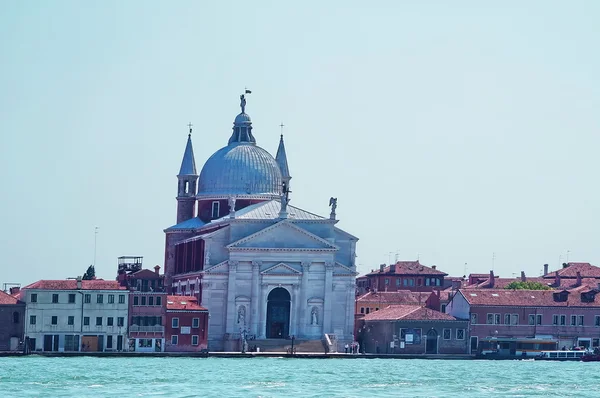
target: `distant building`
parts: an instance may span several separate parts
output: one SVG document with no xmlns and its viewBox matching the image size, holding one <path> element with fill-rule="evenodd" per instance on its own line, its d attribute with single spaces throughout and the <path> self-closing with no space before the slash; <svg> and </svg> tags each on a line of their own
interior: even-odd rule
<svg viewBox="0 0 600 398">
<path fill-rule="evenodd" d="M 447 314 L 417 305 L 391 305 L 380 310 L 364 316 L 360 323 L 357 339 L 362 351 L 368 353 L 397 354 L 466 354 L 468 350 L 468 320 L 461 320 Z"/>
<path fill-rule="evenodd" d="M 129 351 L 146 352 L 164 352 L 167 296 L 164 280 L 164 275 L 160 275 L 160 266 L 155 266 L 153 271 L 142 268 L 142 257 L 128 256 L 123 256 L 118 258 L 118 274 L 117 279 L 121 285 L 129 290 L 129 338 L 128 347 Z"/>
<path fill-rule="evenodd" d="M 170 352 L 190 352 L 206 350 L 208 347 L 208 310 L 197 303 L 197 299 L 192 296 L 168 296 L 166 309 L 167 321 L 166 335 L 167 339 L 165 351 Z"/>
<path fill-rule="evenodd" d="M 0 290 L 0 351 L 14 351 L 19 349 L 19 343 L 23 341 L 24 335 L 25 303 L 12 295 L 19 292 L 18 287 L 10 290 L 11 295 Z"/>
<path fill-rule="evenodd" d="M 499 289 L 461 289 L 453 297 L 447 308 L 448 313 L 458 318 L 470 319 L 470 346 L 473 352 L 477 351 L 479 340 L 494 338 L 523 339 L 543 339 L 556 341 L 559 347 L 600 347 L 600 290 L 585 287 L 581 290 L 521 290 Z M 512 348 L 507 347 L 507 352 Z"/>
<path fill-rule="evenodd" d="M 423 265 L 418 261 L 400 261 L 388 266 L 382 264 L 379 269 L 357 278 L 357 285 L 360 295 L 368 291 L 389 292 L 400 290 L 421 291 L 432 291 L 436 289 L 443 289 L 445 286 L 444 278 L 447 274 L 438 270 L 435 265 L 430 267 Z"/>
<path fill-rule="evenodd" d="M 26 302 L 25 333 L 32 351 L 121 351 L 126 349 L 128 306 L 128 291 L 116 281 L 97 280 L 41 280 L 22 288 L 21 299 Z"/>
</svg>

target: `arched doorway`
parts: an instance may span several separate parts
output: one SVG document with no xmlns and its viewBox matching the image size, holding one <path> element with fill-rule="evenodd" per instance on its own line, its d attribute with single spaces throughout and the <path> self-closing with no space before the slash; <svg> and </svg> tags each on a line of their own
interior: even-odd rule
<svg viewBox="0 0 600 398">
<path fill-rule="evenodd" d="M 436 330 L 435 329 L 431 329 L 427 332 L 426 345 L 426 353 L 429 354 L 437 354 L 438 352 L 438 334 Z"/>
<path fill-rule="evenodd" d="M 283 288 L 279 287 L 272 290 L 269 294 L 267 300 L 266 338 L 287 338 L 289 333 L 290 313 L 290 302 L 291 300 L 289 292 Z"/>
</svg>

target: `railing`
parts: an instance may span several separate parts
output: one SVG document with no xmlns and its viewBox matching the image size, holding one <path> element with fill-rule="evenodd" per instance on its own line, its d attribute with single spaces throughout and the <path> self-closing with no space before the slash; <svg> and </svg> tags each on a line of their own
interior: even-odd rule
<svg viewBox="0 0 600 398">
<path fill-rule="evenodd" d="M 131 325 L 129 331 L 132 332 L 164 332 L 164 326 L 154 325 L 156 326 L 147 326 Z"/>
<path fill-rule="evenodd" d="M 337 351 L 337 339 L 335 334 L 329 334 L 325 333 L 324 335 L 324 339 L 326 344 L 329 351 L 330 352 L 336 353 Z"/>
</svg>

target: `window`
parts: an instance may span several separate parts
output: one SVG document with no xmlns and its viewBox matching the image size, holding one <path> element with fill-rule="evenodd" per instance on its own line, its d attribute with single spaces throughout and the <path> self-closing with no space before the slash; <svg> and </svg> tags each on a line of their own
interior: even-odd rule
<svg viewBox="0 0 600 398">
<path fill-rule="evenodd" d="M 495 324 L 501 324 L 501 314 L 495 314 Z"/>
<path fill-rule="evenodd" d="M 396 286 L 400 286 L 401 284 L 401 280 L 400 278 L 396 278 Z"/>
<path fill-rule="evenodd" d="M 389 285 L 389 278 L 385 278 L 385 284 L 386 286 Z"/>
<path fill-rule="evenodd" d="M 109 294 L 108 297 L 108 303 L 110 304 L 114 304 L 114 294 Z"/>
<path fill-rule="evenodd" d="M 133 305 L 135 306 L 139 305 L 139 298 L 138 296 L 134 296 Z"/>
<path fill-rule="evenodd" d="M 471 324 L 477 324 L 477 315 L 476 313 L 472 313 L 471 316 Z"/>
<path fill-rule="evenodd" d="M 584 324 L 584 317 L 583 315 L 579 315 L 578 318 L 578 326 L 583 326 Z"/>
<path fill-rule="evenodd" d="M 542 325 L 542 314 L 537 314 L 536 317 L 536 324 L 538 325 Z"/>
<path fill-rule="evenodd" d="M 58 317 L 56 316 L 51 316 L 51 324 L 53 325 L 57 325 L 58 323 Z"/>
<path fill-rule="evenodd" d="M 36 293 L 32 293 L 30 297 L 31 304 L 32 303 L 37 303 L 37 295 Z"/>
<path fill-rule="evenodd" d="M 465 330 L 463 329 L 456 329 L 456 339 L 459 340 L 464 340 L 465 336 L 464 335 Z"/>
<path fill-rule="evenodd" d="M 85 294 L 84 297 L 84 303 L 88 304 L 91 303 L 91 294 Z"/>
<path fill-rule="evenodd" d="M 408 279 L 403 279 L 403 284 L 404 286 L 408 286 Z"/>
<path fill-rule="evenodd" d="M 451 329 L 443 329 L 443 339 L 446 340 L 450 340 L 451 338 Z"/>
<path fill-rule="evenodd" d="M 198 328 L 199 326 L 199 318 L 193 318 L 192 321 L 192 327 L 194 328 Z"/>
<path fill-rule="evenodd" d="M 20 317 L 19 312 L 15 312 L 17 311 L 13 312 L 13 323 L 17 324 L 19 323 L 19 319 Z"/>
<path fill-rule="evenodd" d="M 485 323 L 489 324 L 493 324 L 494 322 L 494 314 L 490 313 L 488 313 L 487 316 L 487 322 Z"/>
<path fill-rule="evenodd" d="M 430 284 L 430 280 L 429 278 L 425 278 L 425 286 L 429 286 Z"/>
<path fill-rule="evenodd" d="M 441 304 L 441 311 L 442 313 L 446 313 L 446 310 L 447 304 Z"/>
<path fill-rule="evenodd" d="M 560 315 L 560 325 L 566 325 L 566 315 Z"/>
<path fill-rule="evenodd" d="M 554 325 L 558 325 L 559 321 L 559 316 L 557 315 L 553 315 L 553 320 L 552 324 Z"/>
<path fill-rule="evenodd" d="M 156 305 L 159 306 L 162 304 L 162 300 L 161 297 L 156 297 Z"/>
<path fill-rule="evenodd" d="M 595 318 L 595 326 L 600 326 L 600 316 L 596 315 Z"/>
<path fill-rule="evenodd" d="M 30 325 L 36 325 L 36 317 L 35 315 L 31 315 L 30 318 Z"/>
<path fill-rule="evenodd" d="M 504 324 L 509 325 L 510 323 L 510 314 L 505 314 L 504 319 Z"/>
<path fill-rule="evenodd" d="M 513 325 L 518 325 L 519 323 L 519 315 L 517 314 L 511 314 L 511 320 L 510 324 Z"/>
<path fill-rule="evenodd" d="M 198 335 L 192 335 L 192 345 L 198 345 Z"/>
<path fill-rule="evenodd" d="M 119 304 L 124 304 L 125 302 L 125 296 L 126 295 L 122 294 L 120 295 L 119 296 Z"/>
<path fill-rule="evenodd" d="M 218 201 L 213 201 L 212 204 L 212 215 L 211 219 L 215 219 L 219 217 L 220 209 L 220 205 Z"/>
<path fill-rule="evenodd" d="M 97 302 L 98 304 L 102 304 L 103 302 L 103 296 L 102 294 L 98 294 L 97 297 Z"/>
<path fill-rule="evenodd" d="M 535 325 L 535 316 L 534 314 L 530 314 L 528 317 L 528 324 L 531 325 Z"/>
<path fill-rule="evenodd" d="M 412 286 L 410 287 L 414 286 L 414 280 L 415 279 L 412 278 L 408 279 L 409 286 Z"/>
<path fill-rule="evenodd" d="M 96 317 L 96 326 L 102 326 L 102 317 Z"/>
<path fill-rule="evenodd" d="M 76 302 L 76 295 L 74 294 L 69 294 L 68 297 L 68 303 L 72 304 Z"/>
<path fill-rule="evenodd" d="M 438 286 L 442 285 L 441 284 L 441 280 L 440 279 L 436 279 L 435 281 L 435 285 Z"/>
<path fill-rule="evenodd" d="M 68 320 L 67 324 L 70 325 L 74 325 L 74 316 L 68 316 Z"/>
<path fill-rule="evenodd" d="M 88 317 L 84 317 L 83 320 L 83 325 L 85 326 L 89 326 L 90 324 L 90 318 Z"/>
<path fill-rule="evenodd" d="M 178 336 L 176 335 L 172 335 L 171 338 L 171 344 L 173 345 L 177 345 L 178 343 Z"/>
<path fill-rule="evenodd" d="M 363 314 L 364 314 L 364 309 L 365 311 L 364 307 L 361 307 L 360 309 L 360 313 Z"/>
<path fill-rule="evenodd" d="M 178 328 L 179 326 L 179 319 L 177 318 L 172 318 L 172 328 Z"/>
<path fill-rule="evenodd" d="M 377 307 L 376 306 L 375 311 L 378 311 L 379 309 L 379 307 Z"/>
<path fill-rule="evenodd" d="M 366 307 L 366 314 L 369 314 L 370 312 L 370 307 Z"/>
<path fill-rule="evenodd" d="M 570 325 L 572 326 L 576 326 L 577 319 L 576 315 L 571 315 L 571 320 Z"/>
<path fill-rule="evenodd" d="M 143 296 L 141 298 L 141 305 L 144 306 L 146 305 L 146 298 L 147 297 Z"/>
<path fill-rule="evenodd" d="M 118 317 L 117 320 L 117 326 L 119 327 L 123 327 L 124 325 L 124 317 Z"/>
<path fill-rule="evenodd" d="M 59 295 L 57 294 L 52 294 L 52 303 L 58 303 L 59 301 Z"/>
<path fill-rule="evenodd" d="M 148 297 L 148 304 L 149 306 L 153 306 L 154 304 L 154 298 L 155 297 L 152 296 Z"/>
<path fill-rule="evenodd" d="M 106 338 L 106 348 L 108 349 L 112 349 L 113 347 L 113 337 L 111 335 L 107 335 Z"/>
<path fill-rule="evenodd" d="M 112 317 L 107 317 L 107 326 L 113 326 L 114 320 L 114 318 Z"/>
</svg>

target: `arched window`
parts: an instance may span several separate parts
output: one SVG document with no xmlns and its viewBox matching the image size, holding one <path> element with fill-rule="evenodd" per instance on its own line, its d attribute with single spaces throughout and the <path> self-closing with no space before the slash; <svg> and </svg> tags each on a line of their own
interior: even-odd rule
<svg viewBox="0 0 600 398">
<path fill-rule="evenodd" d="M 19 312 L 15 312 L 17 311 L 13 312 L 13 323 L 18 324 L 20 321 L 20 316 Z"/>
</svg>

